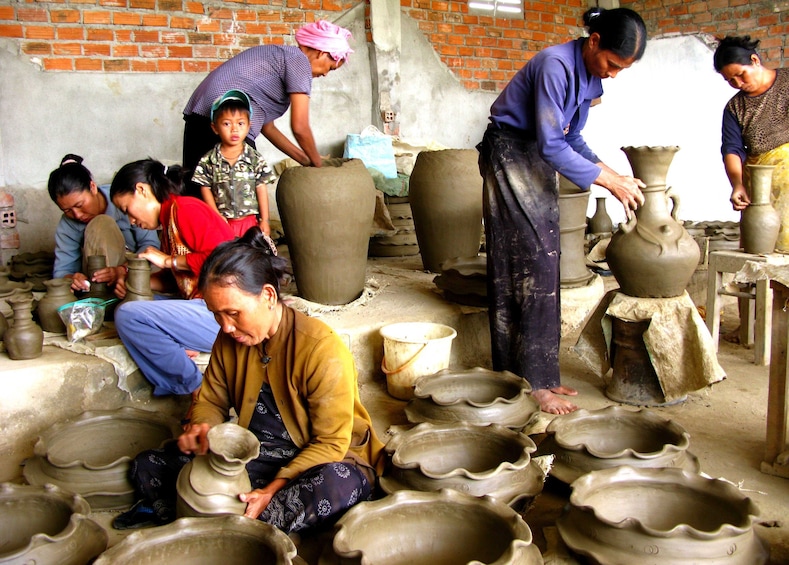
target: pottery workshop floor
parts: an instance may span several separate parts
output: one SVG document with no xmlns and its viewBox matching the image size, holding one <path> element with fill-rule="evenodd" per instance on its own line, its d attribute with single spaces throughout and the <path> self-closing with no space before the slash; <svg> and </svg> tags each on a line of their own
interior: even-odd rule
<svg viewBox="0 0 789 565">
<path fill-rule="evenodd" d="M 789 480 L 763 474 L 759 469 L 764 448 L 768 373 L 768 367 L 753 365 L 753 350 L 720 340 L 719 361 L 727 374 L 727 379 L 701 391 L 690 394 L 685 402 L 670 407 L 654 408 L 656 412 L 684 427 L 691 434 L 690 451 L 698 457 L 703 472 L 712 477 L 721 477 L 739 486 L 756 502 L 760 509 L 757 531 L 771 546 L 771 564 L 789 564 Z M 554 523 L 568 499 L 569 488 L 549 478 L 542 493 L 524 516 L 547 563 L 575 563 L 564 555 L 564 548 L 556 536 Z M 581 408 L 596 409 L 615 404 L 603 395 L 604 383 L 590 372 L 571 350 L 581 328 L 562 339 L 560 356 L 563 382 L 578 389 L 577 402 Z M 379 375 L 374 381 L 361 384 L 362 398 L 370 411 L 380 436 L 386 440 L 386 430 L 390 425 L 407 424 L 403 410 L 405 403 L 394 399 L 386 393 L 383 376 Z M 383 265 L 388 269 L 403 269 L 398 275 L 406 288 L 409 283 L 426 288 L 433 294 L 432 276 L 418 270 L 418 258 L 372 260 L 368 271 L 378 272 Z M 400 309 L 396 300 L 387 302 L 386 312 L 372 299 L 365 307 L 364 317 L 375 320 L 383 325 Z M 310 565 L 319 563 L 320 544 L 305 540 L 300 554 Z M 737 325 L 735 306 L 729 303 L 724 310 L 722 333 Z M 104 513 L 96 517 L 107 527 L 112 515 Z M 111 536 L 111 544 L 117 543 L 124 535 L 115 531 Z M 605 288 L 615 288 L 616 282 L 610 277 L 606 277 Z M 407 302 L 412 299 L 404 295 L 402 301 Z"/>
</svg>

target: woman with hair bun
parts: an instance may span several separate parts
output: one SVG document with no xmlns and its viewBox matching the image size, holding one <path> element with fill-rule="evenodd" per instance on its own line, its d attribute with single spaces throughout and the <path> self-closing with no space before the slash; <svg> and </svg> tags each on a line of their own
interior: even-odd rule
<svg viewBox="0 0 789 565">
<path fill-rule="evenodd" d="M 219 245 L 203 265 L 198 286 L 221 329 L 192 412 L 191 424 L 175 443 L 137 455 L 130 472 L 140 500 L 132 509 L 116 518 L 112 526 L 123 529 L 163 524 L 175 518 L 176 480 L 179 469 L 195 454 L 207 453 L 209 428 L 229 420 L 231 408 L 238 416 L 238 424 L 252 431 L 261 442 L 260 456 L 247 465 L 253 491 L 239 495 L 247 505 L 245 516 L 268 523 L 288 533 L 310 530 L 332 524 L 351 506 L 369 498 L 384 465 L 383 446 L 377 437 L 370 417 L 359 398 L 355 360 L 343 340 L 327 325 L 280 302 L 280 282 L 285 272 L 286 260 L 273 255 L 274 247 L 256 226 L 251 228 L 239 239 Z"/>
<path fill-rule="evenodd" d="M 574 395 L 578 392 L 560 384 L 558 355 L 560 338 L 558 172 L 583 189 L 595 184 L 605 187 L 623 204 L 628 215 L 644 200 L 640 190 L 645 186 L 639 179 L 617 173 L 597 157 L 581 136 L 592 103 L 603 95 L 602 79 L 613 77 L 643 57 L 647 38 L 645 24 L 638 14 L 626 8 L 609 9 L 592 8 L 583 15 L 589 36 L 546 48 L 531 59 L 513 78 L 491 106 L 490 123 L 480 144 L 480 170 L 484 180 L 484 204 L 490 304 L 489 310 L 494 369 L 510 371 L 528 380 L 543 411 L 561 415 L 578 409 L 576 405 L 557 395 Z"/>
<path fill-rule="evenodd" d="M 184 181 L 184 169 L 179 166 L 167 166 L 153 159 L 145 159 L 123 165 L 111 183 L 110 195 L 115 206 L 129 217 L 131 225 L 151 230 L 161 229 L 161 250 L 151 246 L 138 255 L 160 269 L 151 276 L 151 286 L 159 299 L 168 294 L 181 299 L 127 302 L 122 304 L 114 312 L 115 326 L 122 341 L 144 375 L 153 385 L 155 395 L 192 394 L 199 388 L 203 376 L 192 359 L 200 352 L 209 352 L 220 328 L 206 307 L 197 284 L 202 265 L 217 245 L 234 237 L 233 231 L 224 219 L 200 199 L 180 195 Z M 125 293 L 124 285 L 116 285 L 116 295 L 122 297 Z"/>
</svg>

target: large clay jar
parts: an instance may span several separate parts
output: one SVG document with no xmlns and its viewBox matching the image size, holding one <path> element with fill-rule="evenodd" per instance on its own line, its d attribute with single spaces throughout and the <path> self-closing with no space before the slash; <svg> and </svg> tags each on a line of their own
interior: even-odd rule
<svg viewBox="0 0 789 565">
<path fill-rule="evenodd" d="M 37 358 L 43 353 L 43 331 L 33 320 L 31 314 L 33 298 L 18 296 L 13 296 L 7 299 L 13 310 L 13 325 L 5 332 L 4 339 L 7 355 L 14 360 L 23 360 Z"/>
<path fill-rule="evenodd" d="M 151 289 L 150 282 L 151 270 L 149 261 L 144 258 L 130 258 L 127 260 L 128 272 L 125 284 L 126 288 L 126 295 L 123 302 L 140 301 L 153 300 L 153 293 Z"/>
<path fill-rule="evenodd" d="M 258 457 L 260 449 L 260 443 L 254 434 L 247 429 L 232 423 L 225 423 L 212 427 L 208 433 L 209 451 L 207 455 L 196 457 L 184 466 L 179 474 L 176 485 L 177 495 L 176 513 L 178 517 L 189 517 L 212 516 L 231 514 L 243 514 L 246 508 L 246 503 L 239 500 L 239 494 L 251 491 L 251 483 L 245 467 L 248 462 Z"/>
<path fill-rule="evenodd" d="M 30 486 L 5 483 L 0 486 L 0 565 L 34 564 L 39 565 L 85 565 L 107 548 L 108 535 L 102 527 L 88 518 L 91 509 L 87 502 L 78 495 L 62 490 L 54 485 Z"/>
<path fill-rule="evenodd" d="M 585 248 L 586 214 L 590 192 L 582 189 L 565 178 L 560 176 L 559 191 L 560 254 L 560 287 L 565 288 L 577 288 L 585 285 L 595 276 L 586 266 Z"/>
<path fill-rule="evenodd" d="M 285 170 L 278 181 L 276 197 L 287 241 L 295 279 L 300 296 L 309 301 L 331 305 L 347 304 L 359 297 L 364 290 L 368 247 L 375 206 L 375 187 L 371 176 L 360 159 L 324 159 L 322 167 L 292 167 Z"/>
<path fill-rule="evenodd" d="M 589 221 L 588 225 L 590 234 L 605 234 L 612 233 L 613 229 L 613 223 L 606 209 L 606 197 L 596 197 L 596 205 L 595 212 Z"/>
<path fill-rule="evenodd" d="M 44 284 L 47 288 L 47 293 L 38 303 L 36 310 L 36 314 L 41 327 L 44 331 L 56 333 L 66 333 L 66 328 L 58 313 L 58 308 L 66 304 L 73 302 L 77 300 L 70 287 L 72 280 L 65 278 L 45 280 Z"/>
<path fill-rule="evenodd" d="M 478 151 L 465 149 L 449 149 L 437 151 L 423 151 L 418 154 L 410 179 L 409 195 L 415 228 L 423 265 L 426 270 L 437 273 L 441 273 L 441 263 L 448 259 L 459 257 L 473 257 L 479 252 L 482 234 L 483 200 L 482 190 L 483 184 L 478 165 Z"/>
<path fill-rule="evenodd" d="M 746 166 L 746 177 L 748 184 L 750 203 L 741 213 L 740 231 L 743 249 L 746 253 L 757 254 L 773 253 L 781 225 L 780 215 L 771 203 L 772 177 L 775 166 L 769 165 L 750 165 Z"/>
<path fill-rule="evenodd" d="M 655 298 L 674 297 L 683 294 L 699 262 L 700 252 L 698 245 L 677 219 L 679 197 L 666 188 L 666 176 L 671 162 L 679 147 L 675 146 L 642 147 L 622 147 L 631 164 L 634 176 L 642 180 L 647 186 L 642 190 L 645 200 L 628 222 L 620 225 L 620 229 L 613 235 L 606 252 L 606 260 L 623 293 L 636 297 L 651 297 Z M 669 209 L 669 200 L 674 205 Z"/>
</svg>

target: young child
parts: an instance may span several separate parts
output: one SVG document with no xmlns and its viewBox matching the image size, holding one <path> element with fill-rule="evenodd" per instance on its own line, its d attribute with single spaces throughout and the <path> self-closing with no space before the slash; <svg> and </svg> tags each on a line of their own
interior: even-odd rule
<svg viewBox="0 0 789 565">
<path fill-rule="evenodd" d="M 266 235 L 270 235 L 268 194 L 266 185 L 277 179 L 272 169 L 254 147 L 244 142 L 250 127 L 252 111 L 249 97 L 241 90 L 229 90 L 215 101 L 211 108 L 211 127 L 221 140 L 216 146 L 201 158 L 193 174 L 192 181 L 200 185 L 203 199 L 227 221 L 237 238 L 243 235 L 248 228 L 257 224 Z"/>
</svg>

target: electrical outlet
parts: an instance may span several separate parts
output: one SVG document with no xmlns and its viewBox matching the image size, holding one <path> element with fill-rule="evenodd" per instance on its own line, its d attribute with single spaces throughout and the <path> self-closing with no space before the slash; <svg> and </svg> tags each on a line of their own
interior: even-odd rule
<svg viewBox="0 0 789 565">
<path fill-rule="evenodd" d="M 390 123 L 394 121 L 394 112 L 392 111 L 383 111 L 382 113 L 383 121 L 386 123 Z"/>
</svg>

